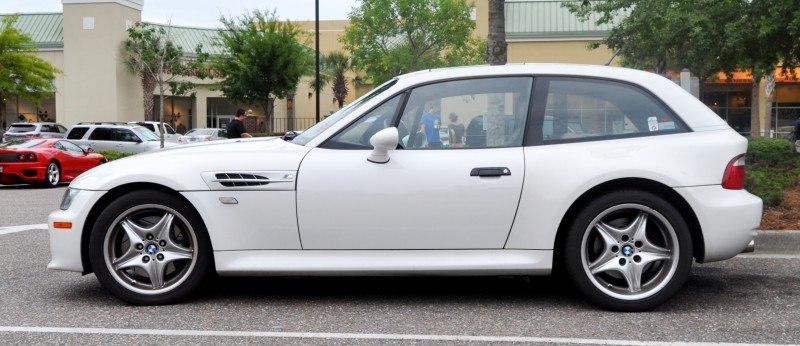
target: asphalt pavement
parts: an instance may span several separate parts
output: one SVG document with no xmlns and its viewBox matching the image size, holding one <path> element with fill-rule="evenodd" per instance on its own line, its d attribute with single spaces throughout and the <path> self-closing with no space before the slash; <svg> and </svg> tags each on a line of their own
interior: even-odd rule
<svg viewBox="0 0 800 346">
<path fill-rule="evenodd" d="M 146 343 L 195 344 L 504 344 L 508 343 L 641 345 L 687 343 L 800 344 L 800 232 L 760 232 L 754 254 L 743 254 L 727 261 L 694 265 L 686 286 L 676 297 L 654 311 L 642 313 L 620 313 L 605 311 L 585 302 L 570 286 L 555 278 L 452 278 L 407 277 L 355 278 L 210 278 L 198 293 L 182 304 L 154 307 L 137 307 L 120 302 L 101 287 L 94 276 L 45 270 L 49 257 L 49 241 L 46 230 L 31 230 L 2 233 L 8 226 L 45 223 L 48 210 L 57 208 L 63 188 L 28 191 L 37 198 L 54 199 L 32 205 L 20 189 L 0 189 L 0 199 L 5 203 L 12 195 L 32 210 L 16 217 L 17 210 L 3 203 L 0 227 L 0 328 L 0 344 L 142 344 Z"/>
</svg>

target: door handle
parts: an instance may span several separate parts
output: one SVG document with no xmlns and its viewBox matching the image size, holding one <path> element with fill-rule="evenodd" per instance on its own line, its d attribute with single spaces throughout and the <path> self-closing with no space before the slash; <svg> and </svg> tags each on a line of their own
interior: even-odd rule
<svg viewBox="0 0 800 346">
<path fill-rule="evenodd" d="M 510 170 L 506 167 L 482 167 L 478 168 L 473 168 L 470 173 L 470 176 L 489 177 L 493 177 L 506 176 L 511 175 Z"/>
</svg>

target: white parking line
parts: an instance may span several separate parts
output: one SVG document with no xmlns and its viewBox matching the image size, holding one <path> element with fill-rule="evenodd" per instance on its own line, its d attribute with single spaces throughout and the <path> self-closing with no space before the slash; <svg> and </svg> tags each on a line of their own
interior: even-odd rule
<svg viewBox="0 0 800 346">
<path fill-rule="evenodd" d="M 145 329 L 82 328 L 32 327 L 0 326 L 0 332 L 41 333 L 76 334 L 127 335 L 184 336 L 199 337 L 238 337 L 273 338 L 324 339 L 363 340 L 398 340 L 421 341 L 451 341 L 474 342 L 514 342 L 537 343 L 583 344 L 600 345 L 777 345 L 775 344 L 746 344 L 724 343 L 690 342 L 668 342 L 646 341 L 567 338 L 496 336 L 400 334 L 370 334 L 348 333 L 320 333 L 286 332 L 232 331 L 169 330 Z"/>
<path fill-rule="evenodd" d="M 48 224 L 34 224 L 32 225 L 22 225 L 18 226 L 0 227 L 0 235 L 8 234 L 26 231 L 33 230 L 48 229 Z"/>
</svg>

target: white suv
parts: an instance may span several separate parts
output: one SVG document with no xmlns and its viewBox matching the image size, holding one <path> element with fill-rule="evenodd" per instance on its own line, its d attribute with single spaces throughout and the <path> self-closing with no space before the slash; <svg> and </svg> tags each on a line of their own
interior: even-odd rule
<svg viewBox="0 0 800 346">
<path fill-rule="evenodd" d="M 144 127 L 153 132 L 160 137 L 161 131 L 160 126 L 161 122 L 155 121 L 140 121 L 136 122 L 128 122 L 128 124 L 132 124 L 137 125 Z M 165 142 L 178 143 L 180 135 L 168 124 L 164 122 L 164 138 Z"/>
<path fill-rule="evenodd" d="M 95 151 L 100 150 L 114 150 L 120 152 L 139 153 L 160 148 L 160 141 L 159 137 L 149 130 L 141 126 L 121 123 L 79 123 L 71 128 L 65 137 L 76 143 L 93 148 Z M 165 147 L 175 146 L 176 144 L 169 142 L 164 142 Z"/>
<path fill-rule="evenodd" d="M 35 123 L 17 123 L 11 124 L 7 131 L 3 135 L 4 140 L 31 138 L 63 138 L 67 130 L 63 125 L 50 122 L 37 122 Z"/>
</svg>

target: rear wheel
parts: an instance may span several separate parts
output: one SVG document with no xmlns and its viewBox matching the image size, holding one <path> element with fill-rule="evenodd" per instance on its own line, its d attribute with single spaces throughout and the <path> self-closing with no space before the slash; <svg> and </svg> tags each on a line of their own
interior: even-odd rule
<svg viewBox="0 0 800 346">
<path fill-rule="evenodd" d="M 57 162 L 51 161 L 46 168 L 44 184 L 47 187 L 56 187 L 60 181 L 61 177 L 61 172 L 60 167 Z"/>
<path fill-rule="evenodd" d="M 177 196 L 158 191 L 138 191 L 123 196 L 113 202 L 102 212 L 94 226 L 90 241 L 90 259 L 99 282 L 113 294 L 126 302 L 143 305 L 171 304 L 185 298 L 200 284 L 207 270 L 211 257 L 210 245 L 205 228 L 195 210 Z"/>
<path fill-rule="evenodd" d="M 564 260 L 568 274 L 575 285 L 589 300 L 607 309 L 623 311 L 640 311 L 655 308 L 673 296 L 683 285 L 691 268 L 692 246 L 688 227 L 680 214 L 669 202 L 650 192 L 634 190 L 623 190 L 604 195 L 588 203 L 574 221 L 565 242 Z"/>
</svg>

